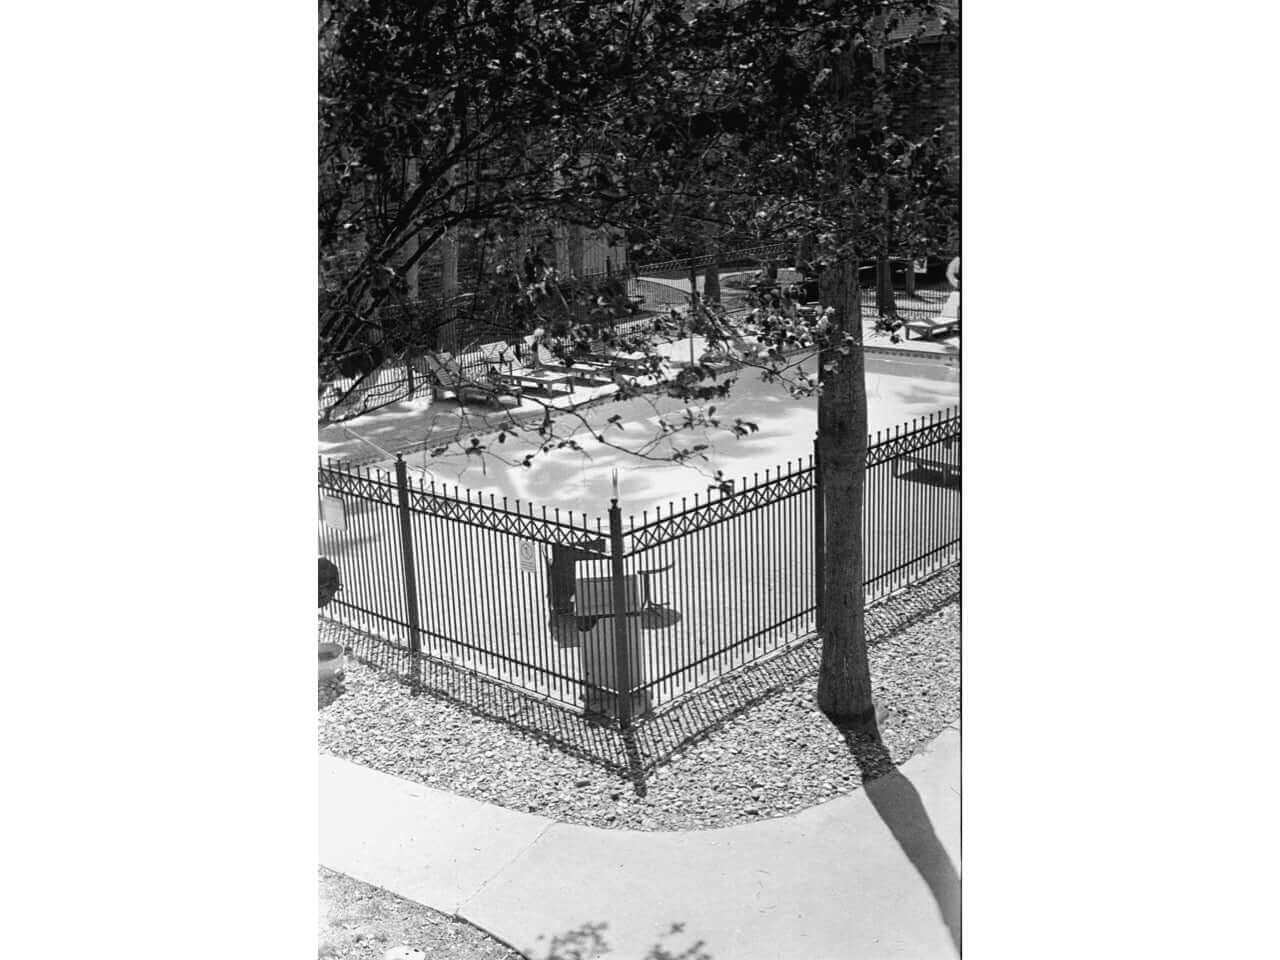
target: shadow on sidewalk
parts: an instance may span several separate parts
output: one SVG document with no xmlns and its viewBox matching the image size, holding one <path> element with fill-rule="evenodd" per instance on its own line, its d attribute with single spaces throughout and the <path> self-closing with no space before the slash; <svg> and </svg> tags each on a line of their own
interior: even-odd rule
<svg viewBox="0 0 1280 960">
<path fill-rule="evenodd" d="M 839 728 L 853 757 L 862 772 L 863 788 L 877 813 L 917 871 L 928 886 L 958 954 L 961 950 L 960 878 L 954 865 L 938 838 L 917 790 L 893 763 L 877 732 L 872 735 L 858 735 L 845 728 Z"/>
<path fill-rule="evenodd" d="M 612 955 L 612 948 L 604 935 L 608 927 L 607 923 L 586 923 L 572 930 L 553 936 L 545 949 L 528 955 L 529 960 L 601 960 Z M 674 923 L 639 960 L 714 960 L 700 940 L 677 952 L 663 942 L 669 938 L 684 933 L 684 923 Z"/>
</svg>

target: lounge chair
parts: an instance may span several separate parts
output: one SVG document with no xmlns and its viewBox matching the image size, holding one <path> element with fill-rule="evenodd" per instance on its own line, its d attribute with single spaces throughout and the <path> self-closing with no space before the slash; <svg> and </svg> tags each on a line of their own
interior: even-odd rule
<svg viewBox="0 0 1280 960">
<path fill-rule="evenodd" d="M 552 354 L 546 346 L 540 343 L 533 347 L 538 369 L 557 371 L 574 377 L 578 382 L 588 385 L 599 385 L 611 383 L 613 379 L 608 364 L 599 362 L 579 361 L 567 365 Z"/>
<path fill-rule="evenodd" d="M 892 474 L 895 479 L 902 476 L 907 469 L 914 467 L 940 474 L 944 485 L 950 485 L 953 479 L 959 479 L 961 475 L 960 450 L 956 451 L 954 455 L 949 453 L 956 442 L 954 437 L 941 440 L 942 450 L 932 455 L 923 451 L 900 455 L 893 460 Z"/>
<path fill-rule="evenodd" d="M 958 331 L 960 324 L 960 308 L 959 291 L 955 291 L 947 299 L 938 317 L 910 321 L 904 324 L 904 334 L 906 339 L 910 339 L 911 332 L 915 332 L 917 336 L 923 338 L 939 333 L 949 333 Z"/>
<path fill-rule="evenodd" d="M 437 356 L 429 354 L 423 359 L 434 380 L 433 395 L 439 399 L 440 393 L 451 393 L 461 402 L 473 399 L 479 402 L 487 402 L 505 395 L 512 396 L 519 400 L 521 393 L 520 385 L 507 385 L 492 376 L 488 378 L 494 381 L 492 387 L 477 381 L 464 373 L 456 360 L 448 352 Z"/>
<path fill-rule="evenodd" d="M 503 341 L 482 348 L 482 356 L 494 365 L 490 367 L 490 377 L 501 383 L 519 385 L 525 392 L 538 392 L 553 396 L 558 393 L 572 394 L 575 386 L 573 374 L 550 370 L 543 370 L 517 364 L 517 355 L 515 350 Z M 505 365 L 505 370 L 499 370 L 497 364 Z"/>
<path fill-rule="evenodd" d="M 481 345 L 479 349 L 480 360 L 492 369 L 508 372 L 512 371 L 519 361 L 519 357 L 515 349 L 503 340 L 497 342 Z"/>
</svg>

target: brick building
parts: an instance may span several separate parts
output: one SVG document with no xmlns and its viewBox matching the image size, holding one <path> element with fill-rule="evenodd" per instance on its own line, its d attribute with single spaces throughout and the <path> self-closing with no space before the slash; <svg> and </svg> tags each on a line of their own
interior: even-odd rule
<svg viewBox="0 0 1280 960">
<path fill-rule="evenodd" d="M 941 19 L 917 19 L 898 25 L 889 38 L 901 45 L 896 55 L 910 58 L 911 65 L 919 69 L 923 79 L 913 90 L 910 99 L 913 105 L 907 115 L 905 129 L 914 134 L 922 134 L 938 126 L 945 127 L 947 151 L 959 156 L 960 138 L 961 51 L 960 46 L 959 5 L 952 0 L 942 5 L 951 24 L 945 25 Z M 959 164 L 952 169 L 952 182 L 959 185 Z"/>
</svg>

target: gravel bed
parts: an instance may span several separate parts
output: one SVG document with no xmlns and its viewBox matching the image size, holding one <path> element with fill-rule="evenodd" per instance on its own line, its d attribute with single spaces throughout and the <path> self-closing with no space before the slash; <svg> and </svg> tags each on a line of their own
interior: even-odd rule
<svg viewBox="0 0 1280 960">
<path fill-rule="evenodd" d="M 318 960 L 384 960 L 388 957 L 440 960 L 523 960 L 522 956 L 466 921 L 446 915 L 345 875 L 319 867 L 319 905 Z"/>
<path fill-rule="evenodd" d="M 562 821 L 607 828 L 650 830 L 706 829 L 790 814 L 849 792 L 905 760 L 960 717 L 959 569 L 956 565 L 867 609 L 868 648 L 882 743 L 862 743 L 835 727 L 814 705 L 819 648 L 812 642 L 724 680 L 625 734 L 471 676 L 428 663 L 414 684 L 407 680 L 404 653 L 378 650 L 367 637 L 322 621 L 322 639 L 347 643 L 358 656 L 349 656 L 343 684 L 320 698 L 319 741 L 321 751 L 435 788 Z"/>
<path fill-rule="evenodd" d="M 318 707 L 322 710 L 334 702 L 346 692 L 345 681 L 345 673 L 341 671 L 336 675 L 320 680 L 318 684 Z"/>
</svg>

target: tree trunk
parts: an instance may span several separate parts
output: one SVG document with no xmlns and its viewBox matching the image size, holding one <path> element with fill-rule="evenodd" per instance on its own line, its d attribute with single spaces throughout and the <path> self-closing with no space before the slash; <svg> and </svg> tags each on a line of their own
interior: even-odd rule
<svg viewBox="0 0 1280 960">
<path fill-rule="evenodd" d="M 712 262 L 706 266 L 703 293 L 703 300 L 710 303 L 720 303 L 721 293 L 719 279 L 719 257 L 715 256 Z"/>
<path fill-rule="evenodd" d="M 568 229 L 568 269 L 571 276 L 576 279 L 582 279 L 584 272 L 584 241 L 583 228 L 577 224 L 571 224 Z M 573 322 L 580 324 L 585 322 L 587 318 L 587 308 L 579 296 L 575 296 L 573 303 Z"/>
<path fill-rule="evenodd" d="M 883 258 L 876 261 L 876 297 L 877 309 L 879 316 L 891 317 L 896 315 L 896 304 L 894 296 L 892 277 L 892 261 Z"/>
<path fill-rule="evenodd" d="M 821 303 L 836 307 L 831 346 L 820 353 L 821 392 L 818 404 L 818 451 L 826 522 L 824 615 L 821 629 L 822 651 L 817 696 L 818 707 L 835 722 L 851 726 L 856 732 L 875 733 L 876 727 L 868 658 L 865 644 L 862 527 L 864 478 L 867 437 L 867 413 L 860 301 L 856 265 L 851 259 L 829 266 L 821 275 Z M 848 355 L 838 349 L 846 332 L 853 336 Z M 836 364 L 834 371 L 825 369 L 828 364 Z"/>
<path fill-rule="evenodd" d="M 406 298 L 411 302 L 416 302 L 420 297 L 420 287 L 419 283 L 422 258 L 418 257 L 405 269 Z M 411 157 L 407 162 L 408 168 L 406 191 L 413 191 L 418 185 L 419 162 Z M 420 241 L 420 234 L 416 231 L 411 234 L 407 246 L 412 256 L 412 251 Z"/>
<path fill-rule="evenodd" d="M 439 299 L 442 310 L 441 320 L 431 339 L 431 345 L 433 349 L 454 353 L 458 351 L 460 326 L 457 314 L 459 307 L 454 301 L 459 293 L 459 270 L 460 236 L 458 228 L 453 226 L 447 229 L 442 239 L 439 270 Z M 446 180 L 450 187 L 455 185 L 459 176 L 459 169 L 455 165 L 446 172 Z M 449 207 L 451 213 L 457 209 L 458 203 L 456 196 L 450 196 Z M 451 147 L 457 142 L 453 138 Z"/>
<path fill-rule="evenodd" d="M 794 267 L 800 270 L 803 276 L 808 276 L 811 272 L 811 264 L 814 254 L 815 240 L 813 234 L 804 234 L 798 242 Z"/>
<path fill-rule="evenodd" d="M 584 273 L 584 239 L 582 227 L 576 224 L 571 224 L 568 229 L 568 269 L 573 276 L 580 279 Z"/>
</svg>

